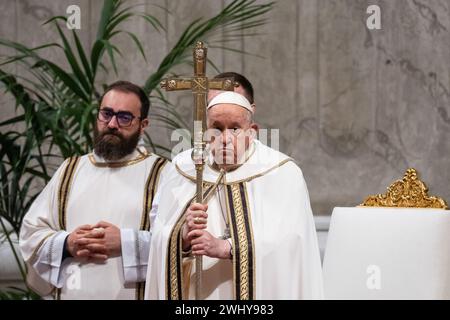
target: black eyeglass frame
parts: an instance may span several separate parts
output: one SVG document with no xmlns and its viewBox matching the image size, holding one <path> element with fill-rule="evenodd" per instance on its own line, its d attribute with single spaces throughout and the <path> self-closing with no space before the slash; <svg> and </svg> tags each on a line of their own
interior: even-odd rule
<svg viewBox="0 0 450 320">
<path fill-rule="evenodd" d="M 112 109 L 108 108 L 102 108 L 98 110 L 97 115 L 97 120 L 104 123 L 109 123 L 114 117 L 115 115 L 119 127 L 127 127 L 131 126 L 132 123 L 135 118 L 137 118 L 142 121 L 143 117 L 133 115 L 131 112 L 127 111 L 122 111 L 114 112 Z M 129 123 L 124 125 L 120 123 L 121 119 L 121 115 L 125 115 L 131 117 L 129 121 Z M 109 114 L 109 120 L 106 120 L 100 119 L 100 114 L 103 112 L 108 112 Z"/>
</svg>

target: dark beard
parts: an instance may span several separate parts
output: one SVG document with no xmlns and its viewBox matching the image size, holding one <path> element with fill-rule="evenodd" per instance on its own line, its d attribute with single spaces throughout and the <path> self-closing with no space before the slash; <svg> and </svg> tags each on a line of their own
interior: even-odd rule
<svg viewBox="0 0 450 320">
<path fill-rule="evenodd" d="M 120 133 L 117 132 L 117 129 L 112 129 L 108 128 L 101 132 L 100 133 L 96 125 L 94 128 L 94 150 L 97 155 L 103 158 L 108 161 L 115 161 L 120 159 L 130 154 L 135 150 L 139 140 L 140 136 L 139 129 L 128 138 L 123 137 Z"/>
</svg>

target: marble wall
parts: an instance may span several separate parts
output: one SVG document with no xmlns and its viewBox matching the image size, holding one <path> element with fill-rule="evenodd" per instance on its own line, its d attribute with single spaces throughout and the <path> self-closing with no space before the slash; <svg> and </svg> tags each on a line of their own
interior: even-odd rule
<svg viewBox="0 0 450 320">
<path fill-rule="evenodd" d="M 297 160 L 307 181 L 314 213 L 318 215 L 329 215 L 335 206 L 353 206 L 359 204 L 368 194 L 381 193 L 394 179 L 401 178 L 407 167 L 415 167 L 430 188 L 430 192 L 450 201 L 450 32 L 450 2 L 446 0 L 278 0 L 267 24 L 258 30 L 264 35 L 237 41 L 231 47 L 259 55 L 242 55 L 210 47 L 210 56 L 221 71 L 235 71 L 245 74 L 255 86 L 257 109 L 256 119 L 263 128 L 280 128 L 280 149 Z M 112 73 L 100 75 L 99 82 L 111 82 L 119 78 L 141 83 L 155 70 L 160 61 L 177 40 L 183 30 L 195 18 L 212 16 L 230 1 L 185 0 L 181 1 L 151 0 L 142 9 L 157 16 L 168 31 L 159 33 L 140 20 L 127 22 L 123 27 L 144 39 L 144 49 L 148 56 L 148 64 L 141 58 L 136 50 L 125 50 L 124 59 L 119 61 L 119 77 Z M 74 0 L 50 1 L 8 0 L 0 2 L 0 37 L 23 42 L 32 47 L 56 39 L 55 29 L 40 24 L 51 15 L 64 15 L 68 4 L 80 5 L 82 15 L 80 36 L 86 47 L 95 37 L 102 1 Z M 191 119 L 191 94 L 175 94 L 170 97 L 187 122 Z M 377 4 L 381 9 L 381 30 L 366 29 L 367 6 Z M 15 113 L 10 96 L 2 95 L 0 101 L 2 107 L 1 120 Z M 160 142 L 169 144 L 169 133 L 155 125 L 149 131 Z M 121 48 L 132 48 L 131 40 L 119 37 L 116 44 Z M 47 56 L 57 61 L 62 60 L 56 51 L 48 51 Z M 189 73 L 189 67 L 181 67 L 178 73 Z M 21 72 L 17 66 L 11 66 L 10 70 Z M 162 10 L 153 4 L 167 7 L 168 11 Z M 214 75 L 214 70 L 210 67 L 208 74 Z"/>
</svg>

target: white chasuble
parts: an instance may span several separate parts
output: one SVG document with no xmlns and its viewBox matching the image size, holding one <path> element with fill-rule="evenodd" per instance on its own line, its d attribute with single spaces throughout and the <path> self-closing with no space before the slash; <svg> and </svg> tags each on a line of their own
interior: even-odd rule
<svg viewBox="0 0 450 320">
<path fill-rule="evenodd" d="M 167 169 L 167 160 L 148 153 L 145 149 L 141 148 L 117 162 L 106 162 L 101 158 L 93 154 L 67 159 L 61 166 L 35 201 L 24 218 L 20 238 L 21 251 L 29 269 L 28 281 L 30 286 L 42 295 L 51 294 L 60 299 L 136 299 L 143 298 L 150 240 L 150 208 L 157 189 Z M 92 225 L 104 220 L 120 228 L 122 256 L 110 258 L 103 262 L 83 262 L 70 257 L 62 259 L 64 242 L 69 233 L 82 225 L 88 224 Z"/>
<path fill-rule="evenodd" d="M 220 183 L 216 185 L 220 173 L 207 163 L 204 172 L 204 192 L 208 205 L 207 231 L 216 237 L 227 238 L 232 243 L 233 251 L 232 259 L 219 259 L 203 256 L 201 299 L 236 299 L 240 300 L 263 299 L 321 299 L 323 295 L 321 263 L 317 238 L 307 189 L 301 170 L 289 157 L 266 146 L 255 140 L 248 152 L 247 159 L 240 167 L 232 171 L 225 173 Z M 153 228 L 148 270 L 145 295 L 145 299 L 195 299 L 195 258 L 181 250 L 181 229 L 184 222 L 184 212 L 194 198 L 196 189 L 195 182 L 195 168 L 191 158 L 191 149 L 176 156 L 173 161 L 177 170 L 173 170 L 167 177 L 166 182 L 158 192 L 155 199 L 158 207 Z"/>
</svg>

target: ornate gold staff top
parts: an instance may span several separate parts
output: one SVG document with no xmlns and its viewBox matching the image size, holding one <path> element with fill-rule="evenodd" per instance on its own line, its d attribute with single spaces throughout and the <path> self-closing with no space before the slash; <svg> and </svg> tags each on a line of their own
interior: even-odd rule
<svg viewBox="0 0 450 320">
<path fill-rule="evenodd" d="M 203 139 L 206 123 L 207 94 L 209 89 L 232 91 L 234 90 L 234 82 L 232 78 L 214 79 L 209 80 L 206 76 L 207 49 L 201 41 L 197 41 L 193 51 L 194 69 L 194 76 L 191 78 L 168 78 L 161 81 L 161 87 L 167 91 L 191 90 L 194 97 L 194 127 L 193 132 L 194 142 L 194 146 L 192 154 L 192 160 L 194 161 L 196 170 L 196 203 L 203 203 L 203 177 L 205 141 Z M 201 288 L 202 256 L 196 256 L 196 289 L 195 294 L 196 300 L 200 300 Z"/>
</svg>

